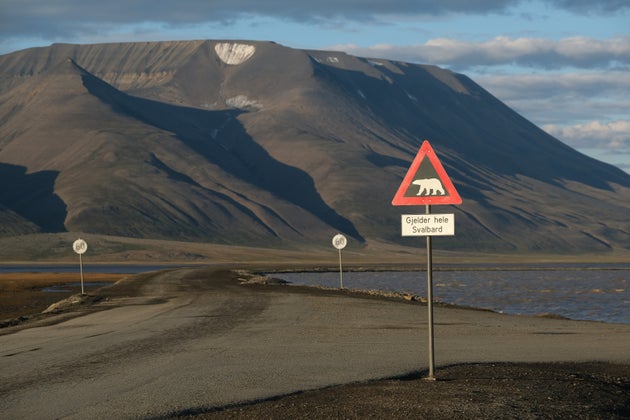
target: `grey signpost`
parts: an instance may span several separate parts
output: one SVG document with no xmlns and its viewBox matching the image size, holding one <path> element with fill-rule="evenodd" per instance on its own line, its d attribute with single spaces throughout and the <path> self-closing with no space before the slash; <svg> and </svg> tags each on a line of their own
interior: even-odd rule
<svg viewBox="0 0 630 420">
<path fill-rule="evenodd" d="M 401 228 L 402 236 L 426 236 L 427 262 L 427 294 L 429 345 L 429 372 L 428 379 L 435 380 L 434 330 L 433 309 L 432 254 L 432 236 L 454 236 L 454 214 L 431 214 L 431 205 L 461 204 L 462 200 L 429 143 L 425 140 L 410 167 L 392 201 L 394 206 L 409 205 L 425 205 L 425 215 L 401 215 Z"/>
<path fill-rule="evenodd" d="M 80 238 L 73 242 L 73 251 L 79 255 L 80 265 L 80 269 L 81 291 L 82 296 L 85 294 L 84 289 L 83 271 L 82 264 L 82 254 L 86 252 L 88 247 L 86 241 Z"/>
<path fill-rule="evenodd" d="M 432 270 L 432 236 L 427 234 L 426 239 L 427 263 L 427 295 L 428 317 L 429 339 L 429 379 L 435 380 L 434 371 L 435 358 L 434 353 L 434 333 L 433 310 L 433 293 Z M 430 205 L 426 204 L 426 214 L 430 215 Z"/>
<path fill-rule="evenodd" d="M 347 238 L 342 234 L 338 234 L 333 237 L 332 242 L 333 246 L 338 250 L 339 256 L 339 262 L 340 284 L 340 288 L 343 289 L 343 276 L 341 250 L 346 247 L 347 243 Z"/>
</svg>

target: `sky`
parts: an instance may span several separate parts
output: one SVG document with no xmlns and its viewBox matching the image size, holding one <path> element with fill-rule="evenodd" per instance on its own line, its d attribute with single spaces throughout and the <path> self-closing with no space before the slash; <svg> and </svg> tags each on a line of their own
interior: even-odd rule
<svg viewBox="0 0 630 420">
<path fill-rule="evenodd" d="M 435 65 L 465 74 L 526 118 L 570 146 L 586 154 L 630 172 L 630 0 L 322 0 L 305 2 L 298 0 L 0 0 L 0 54 L 59 42 L 84 44 L 89 43 L 177 40 L 197 39 L 271 41 L 293 48 L 343 51 L 353 55 Z"/>
</svg>

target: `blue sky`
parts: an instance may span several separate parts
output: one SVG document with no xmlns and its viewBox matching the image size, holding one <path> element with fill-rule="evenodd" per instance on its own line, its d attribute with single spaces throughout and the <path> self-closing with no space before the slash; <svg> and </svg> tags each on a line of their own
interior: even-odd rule
<svg viewBox="0 0 630 420">
<path fill-rule="evenodd" d="M 308 49 L 340 50 L 356 55 L 438 65 L 467 75 L 524 116 L 567 144 L 587 154 L 630 171 L 630 0 L 323 0 L 307 3 L 294 0 L 13 0 L 0 0 L 0 54 L 56 42 L 81 43 L 206 39 L 269 40 L 290 47 Z"/>
</svg>

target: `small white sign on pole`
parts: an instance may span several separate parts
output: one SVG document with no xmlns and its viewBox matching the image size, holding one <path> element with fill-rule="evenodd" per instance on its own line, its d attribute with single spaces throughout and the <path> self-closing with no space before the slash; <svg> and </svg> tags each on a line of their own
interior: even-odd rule
<svg viewBox="0 0 630 420">
<path fill-rule="evenodd" d="M 339 254 L 339 261 L 340 283 L 340 288 L 343 289 L 343 282 L 342 267 L 341 250 L 346 247 L 347 243 L 347 238 L 342 234 L 338 234 L 333 237 L 332 242 L 333 246 L 338 250 Z"/>
<path fill-rule="evenodd" d="M 347 241 L 346 237 L 342 234 L 338 234 L 333 237 L 332 242 L 333 246 L 337 249 L 339 250 L 343 249 L 347 245 Z"/>
<path fill-rule="evenodd" d="M 83 278 L 82 259 L 82 254 L 86 252 L 88 247 L 86 241 L 80 238 L 75 241 L 74 242 L 72 246 L 75 253 L 79 254 L 80 264 L 80 268 L 81 290 L 81 294 L 84 295 L 84 282 Z"/>
<path fill-rule="evenodd" d="M 421 214 L 411 215 L 409 214 L 401 216 L 401 226 L 402 236 L 451 236 L 455 235 L 455 222 L 454 213 L 449 214 Z"/>
<path fill-rule="evenodd" d="M 86 252 L 88 247 L 86 241 L 80 238 L 73 242 L 73 248 L 74 252 L 80 255 Z"/>
</svg>

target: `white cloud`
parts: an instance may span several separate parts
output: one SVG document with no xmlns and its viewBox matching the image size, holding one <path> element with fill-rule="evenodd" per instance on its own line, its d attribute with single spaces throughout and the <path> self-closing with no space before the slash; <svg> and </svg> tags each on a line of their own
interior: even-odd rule
<svg viewBox="0 0 630 420">
<path fill-rule="evenodd" d="M 395 59 L 405 61 L 445 65 L 458 70 L 469 69 L 482 66 L 516 65 L 549 69 L 556 69 L 565 67 L 588 68 L 603 68 L 630 67 L 630 35 L 606 39 L 597 39 L 586 37 L 570 37 L 558 40 L 538 38 L 512 38 L 505 36 L 499 36 L 480 42 L 474 42 L 448 38 L 434 38 L 422 44 L 404 46 L 381 44 L 370 47 L 360 47 L 352 45 L 343 45 L 333 46 L 332 49 L 343 50 L 354 55 Z"/>
<path fill-rule="evenodd" d="M 509 100 L 542 97 L 549 98 L 555 96 L 588 97 L 598 94 L 610 98 L 618 96 L 626 98 L 630 95 L 630 71 L 607 71 L 571 72 L 565 73 L 556 73 L 480 75 L 474 79 L 495 94 Z"/>
<path fill-rule="evenodd" d="M 541 127 L 550 134 L 562 140 L 566 143 L 576 148 L 599 149 L 609 149 L 622 152 L 626 152 L 630 151 L 630 120 L 622 120 L 603 123 L 599 121 L 592 121 L 587 123 L 570 126 L 548 125 Z"/>
<path fill-rule="evenodd" d="M 630 118 L 630 71 L 601 71 L 593 72 L 494 75 L 485 74 L 473 77 L 476 82 L 527 118 L 540 125 L 568 125 L 583 124 L 589 121 L 603 121 L 624 120 Z"/>
</svg>

